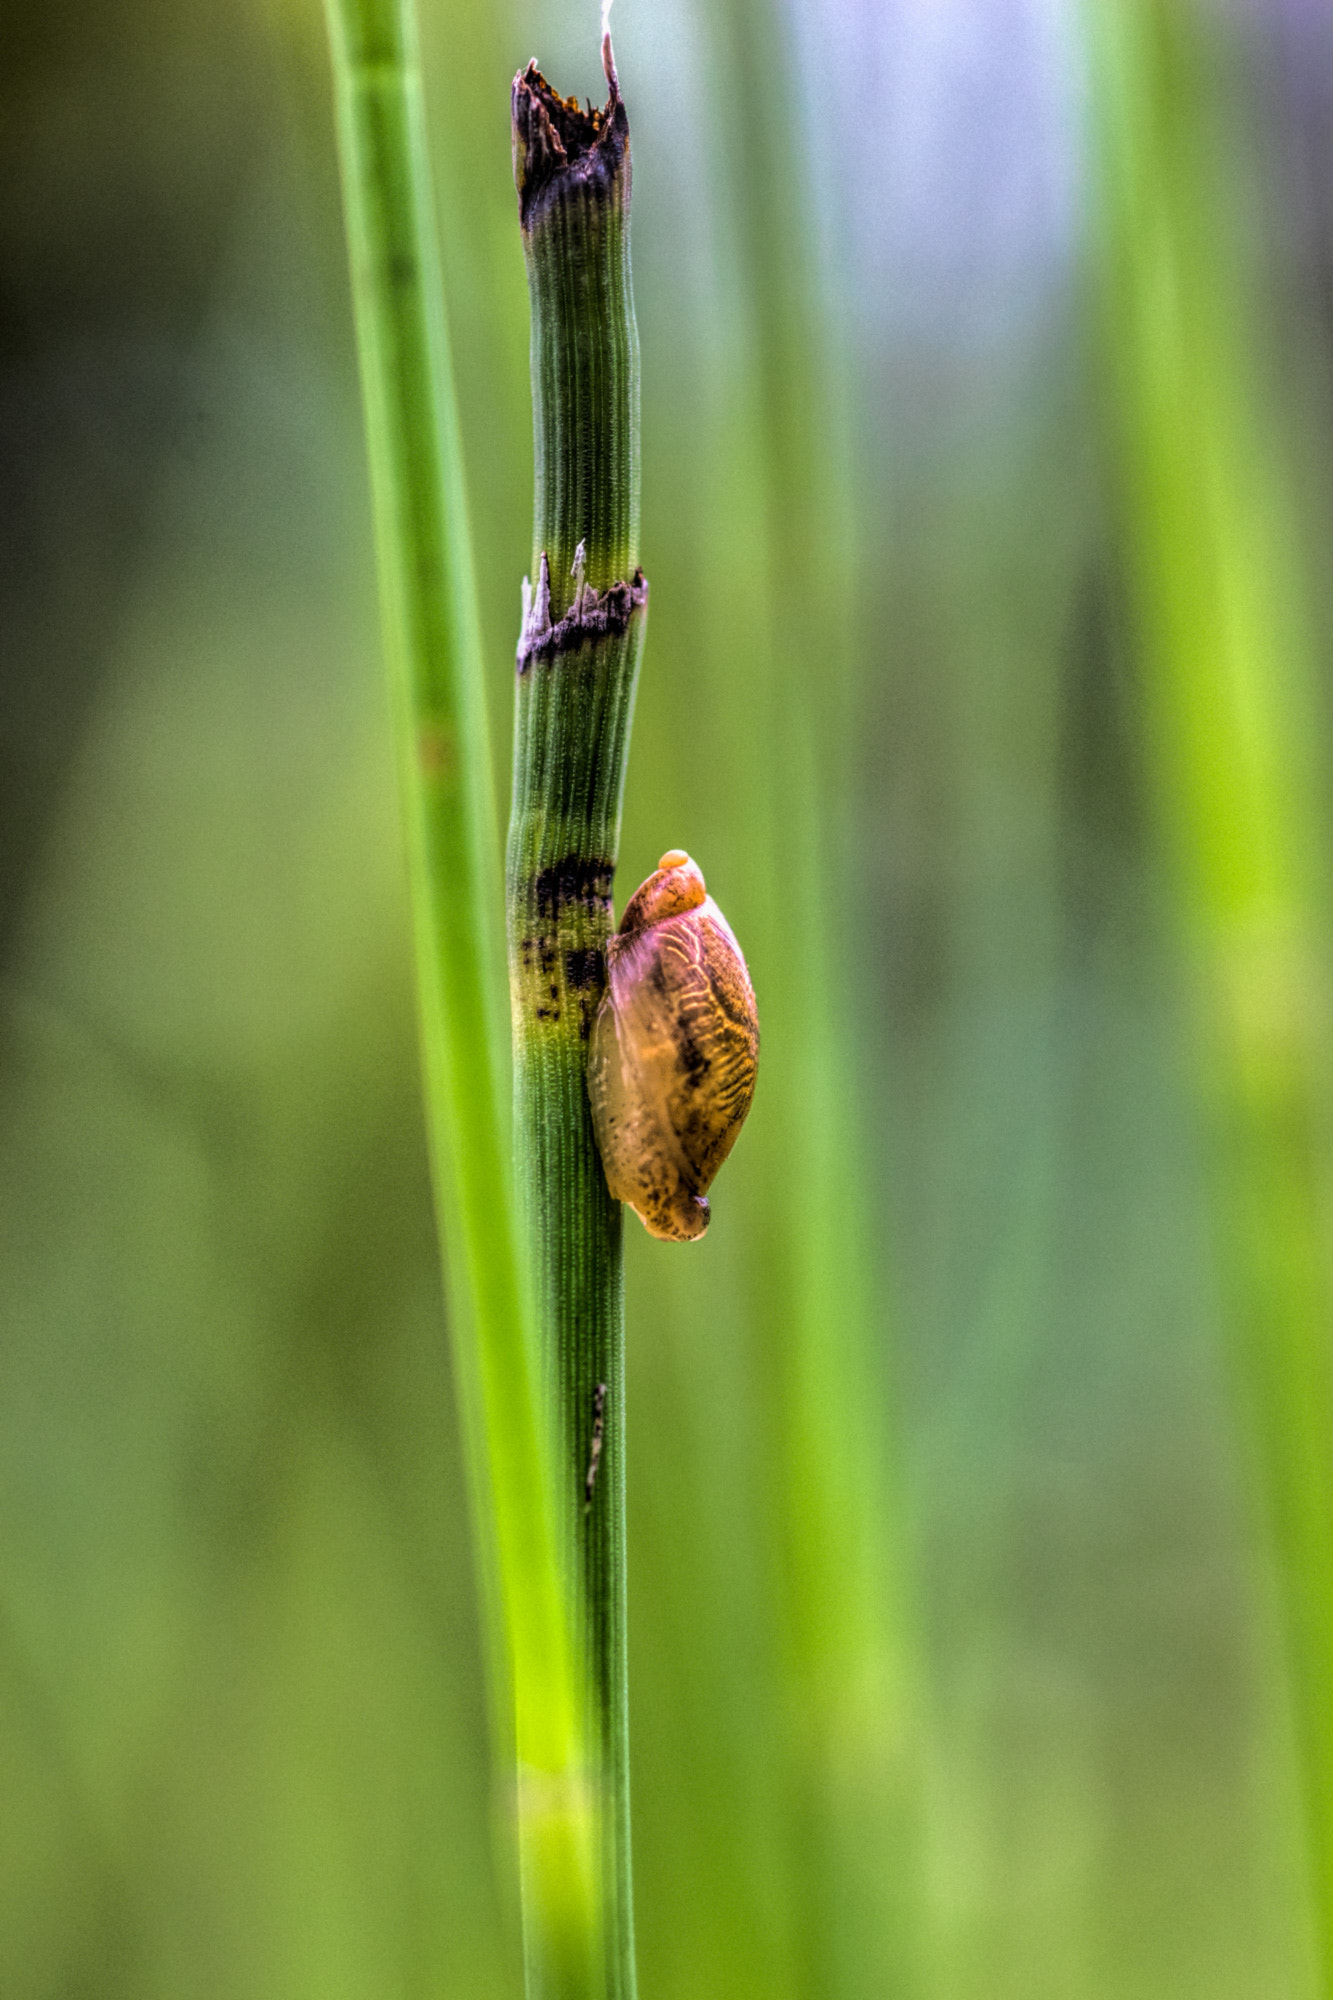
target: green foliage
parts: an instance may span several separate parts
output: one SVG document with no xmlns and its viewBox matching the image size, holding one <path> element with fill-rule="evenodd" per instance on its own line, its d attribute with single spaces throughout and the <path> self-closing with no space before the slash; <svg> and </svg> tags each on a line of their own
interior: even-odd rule
<svg viewBox="0 0 1333 2000">
<path fill-rule="evenodd" d="M 499 986 L 500 901 L 485 700 L 468 531 L 425 143 L 413 0 L 328 0 L 353 297 L 356 313 L 385 640 L 394 711 L 414 908 L 426 1096 L 454 1340 L 483 1566 L 492 1562 L 506 1641 L 493 1672 L 512 1697 L 518 1839 L 529 1994 L 574 2000 L 593 1990 L 595 1859 L 591 1851 L 584 1723 L 576 1693 L 574 1643 L 561 1588 L 551 1443 L 541 1399 L 531 1301 L 506 1134 Z"/>
<path fill-rule="evenodd" d="M 1262 1503 L 1276 1539 L 1321 1941 L 1322 1991 L 1333 1992 L 1333 1249 L 1330 1231 L 1333 1166 L 1328 1117 L 1330 1043 L 1327 824 L 1312 747 L 1319 725 L 1293 473 L 1265 387 L 1223 108 L 1222 52 L 1189 6 L 1142 0 L 1099 17 L 1098 70 L 1103 133 L 1105 338 L 1121 449 L 1127 551 L 1142 631 L 1150 742 L 1162 814 L 1176 862 L 1183 927 L 1197 964 L 1202 1082 L 1217 1152 L 1219 1250 L 1231 1278 L 1241 1406 L 1257 1434 Z"/>
<path fill-rule="evenodd" d="M 627 1235 L 627 1471 L 637 1956 L 650 2000 L 1309 2000 L 1310 1948 L 1278 1572 L 1250 1521 L 1273 1426 L 1252 1332 L 1261 1326 L 1245 1222 L 1253 1145 L 1287 1164 L 1280 1120 L 1232 1120 L 1217 885 L 1251 852 L 1296 926 L 1320 930 L 1327 670 L 1319 567 L 1327 543 L 1326 55 L 1278 84 L 1268 10 L 1247 10 L 1234 63 L 1128 49 L 1099 73 L 1097 150 L 1058 9 L 884 5 L 766 12 L 616 0 L 618 63 L 635 118 L 635 299 L 643 346 L 643 548 L 654 626 L 627 775 L 621 893 L 677 841 L 697 857 L 746 949 L 765 1033 L 754 1110 L 695 1249 Z M 481 1631 L 422 1119 L 394 740 L 386 713 L 329 80 L 319 10 L 142 1 L 12 11 L 3 28 L 6 475 L 21 504 L 0 693 L 0 1990 L 17 2000 L 507 2000 L 522 1990 L 512 1791 L 488 1762 Z M 422 9 L 428 125 L 497 761 L 508 735 L 532 474 L 526 302 L 505 109 L 514 74 L 532 54 L 601 97 L 585 1 L 523 9 L 450 2 Z M 1206 710 L 1213 644 L 1175 637 L 1233 574 L 1224 629 L 1293 787 L 1249 779 L 1217 857 L 1188 859 L 1196 813 L 1226 793 L 1171 781 L 1186 718 Z M 1105 140 L 1106 92 L 1124 109 L 1137 264 L 1108 266 L 1120 345 L 1089 354 L 1085 286 L 1108 246 L 1079 209 Z M 1181 382 L 1172 317 L 1133 308 L 1171 249 L 1190 301 L 1180 330 L 1208 364 Z M 1219 519 L 1170 497 L 1202 437 L 1224 442 Z M 1111 526 L 1106 391 L 1125 417 Z M 1250 1217 L 1310 1216 L 1309 1183 Z M 1315 1106 L 1319 1048 L 1289 1043 Z"/>
</svg>

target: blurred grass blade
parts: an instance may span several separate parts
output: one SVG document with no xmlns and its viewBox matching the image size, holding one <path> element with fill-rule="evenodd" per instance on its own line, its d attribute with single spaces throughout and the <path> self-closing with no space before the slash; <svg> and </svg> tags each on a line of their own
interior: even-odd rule
<svg viewBox="0 0 1333 2000">
<path fill-rule="evenodd" d="M 1185 0 L 1123 0 L 1090 8 L 1100 160 L 1102 325 L 1122 476 L 1123 530 L 1143 649 L 1152 762 L 1198 980 L 1203 1081 L 1216 1149 L 1219 1235 L 1230 1283 L 1240 1386 L 1258 1442 L 1257 1461 L 1279 1566 L 1326 1994 L 1333 1994 L 1333 1294 L 1330 1282 L 1326 828 L 1311 756 L 1318 741 L 1297 506 L 1260 370 L 1253 281 L 1241 254 L 1237 132 L 1226 128 L 1225 46 Z"/>
<path fill-rule="evenodd" d="M 858 1066 L 867 1053 L 857 1027 L 863 934 L 845 887 L 859 878 L 853 806 L 856 744 L 848 614 L 854 510 L 834 436 L 843 356 L 813 246 L 814 196 L 792 71 L 791 24 L 772 0 L 725 0 L 712 25 L 728 86 L 718 125 L 726 147 L 748 339 L 750 423 L 731 475 L 754 495 L 761 587 L 746 614 L 764 669 L 738 679 L 731 727 L 747 748 L 733 768 L 752 872 L 746 934 L 759 992 L 767 1052 L 760 1104 L 771 1131 L 751 1285 L 776 1364 L 774 1439 L 783 1512 L 783 1634 L 795 1853 L 795 1991 L 842 2000 L 901 1995 L 913 1976 L 907 1650 L 898 1589 L 902 1551 L 894 1490 L 884 1331 L 890 1315 L 875 1258 Z"/>
<path fill-rule="evenodd" d="M 621 1206 L 609 1193 L 593 1131 L 586 1084 L 588 1037 L 603 993 L 627 751 L 647 606 L 647 586 L 638 568 L 638 354 L 629 269 L 630 134 L 607 38 L 602 46 L 610 96 L 599 112 L 559 98 L 531 64 L 513 86 L 514 159 L 531 301 L 536 484 L 534 544 L 516 676 L 514 774 L 507 885 L 514 1044 L 516 1137 L 548 1384 L 560 1429 L 561 1521 L 567 1580 L 586 1670 L 587 1736 L 596 1757 L 606 1994 L 632 2000 L 635 1975 L 630 1857 L 625 1535 L 624 1291 Z"/>
<path fill-rule="evenodd" d="M 530 1996 L 583 1996 L 593 1991 L 595 1869 L 571 1647 L 561 1598 L 545 1433 L 536 1394 L 531 1304 L 516 1218 L 507 1135 L 500 883 L 472 562 L 429 188 L 412 0 L 328 0 L 346 217 L 372 486 L 385 648 L 393 699 L 414 908 L 428 1122 L 483 1566 L 494 1573 L 507 1636 L 517 1748 L 520 1867 Z"/>
</svg>

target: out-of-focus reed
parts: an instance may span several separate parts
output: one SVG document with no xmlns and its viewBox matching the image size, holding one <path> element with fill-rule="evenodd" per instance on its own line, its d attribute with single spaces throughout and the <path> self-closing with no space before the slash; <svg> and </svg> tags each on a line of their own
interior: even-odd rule
<svg viewBox="0 0 1333 2000">
<path fill-rule="evenodd" d="M 459 447 L 422 100 L 414 0 L 329 0 L 328 13 L 351 276 L 360 358 L 382 609 L 413 897 L 426 1104 L 481 1561 L 503 1619 L 503 1647 L 494 1647 L 493 1672 L 513 1702 L 514 1798 L 530 2000 L 584 2000 L 599 1988 L 598 1862 L 584 1719 L 577 1691 L 576 1644 L 561 1582 L 553 1442 L 556 1427 L 543 1410 L 530 1275 L 518 1216 L 508 1121 L 500 968 L 503 932 L 491 761 L 465 481 Z M 501 1759 L 510 1751 L 508 1720 L 497 1733 Z"/>
<path fill-rule="evenodd" d="M 1262 267 L 1245 237 L 1247 124 L 1231 46 L 1218 20 L 1190 0 L 1133 0 L 1089 11 L 1094 86 L 1101 340 L 1118 461 L 1121 535 L 1141 647 L 1147 741 L 1159 820 L 1172 856 L 1181 930 L 1195 979 L 1196 1064 L 1212 1142 L 1216 1251 L 1226 1276 L 1240 1422 L 1253 1433 L 1259 1502 L 1276 1547 L 1325 1994 L 1333 1991 L 1333 1160 L 1329 1097 L 1331 1037 L 1327 770 L 1318 748 L 1327 730 L 1326 702 L 1317 686 L 1311 601 L 1293 460 L 1270 384 L 1273 331 L 1260 308 Z"/>
</svg>

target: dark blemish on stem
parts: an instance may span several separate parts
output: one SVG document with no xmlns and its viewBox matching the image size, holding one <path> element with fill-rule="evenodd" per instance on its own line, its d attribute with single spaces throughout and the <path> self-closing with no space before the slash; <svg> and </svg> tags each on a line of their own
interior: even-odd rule
<svg viewBox="0 0 1333 2000">
<path fill-rule="evenodd" d="M 524 615 L 517 656 L 517 670 L 521 677 L 535 662 L 548 663 L 599 638 L 622 635 L 628 628 L 634 612 L 647 605 L 648 583 L 640 567 L 631 580 L 612 583 L 601 594 L 588 585 L 582 585 L 569 612 L 554 625 L 550 619 L 550 575 L 547 554 L 543 552 L 540 562 L 536 594 L 524 583 Z"/>
<path fill-rule="evenodd" d="M 569 198 L 602 202 L 629 196 L 629 122 L 613 68 L 604 52 L 610 94 L 604 107 L 581 109 L 576 98 L 562 98 L 543 77 L 534 60 L 515 78 L 511 98 L 514 171 L 522 230 L 529 233 L 550 209 Z"/>
<path fill-rule="evenodd" d="M 590 1511 L 603 1448 L 605 1408 L 608 1394 L 608 1384 L 598 1383 L 595 1387 L 593 1395 L 593 1416 L 588 1465 L 585 1481 L 585 1493 L 584 1512 L 586 1516 Z"/>
<path fill-rule="evenodd" d="M 610 867 L 599 860 L 585 861 L 571 855 L 536 877 L 532 890 L 544 929 L 526 934 L 518 942 L 518 957 L 526 975 L 538 974 L 541 984 L 531 998 L 533 1019 L 548 1025 L 560 1023 L 566 1000 L 577 1000 L 577 1019 L 580 1039 L 587 1041 L 605 986 L 605 954 L 598 947 L 560 947 L 556 929 L 560 916 L 574 910 L 603 914 L 609 901 Z"/>
<path fill-rule="evenodd" d="M 593 988 L 600 988 L 605 982 L 605 962 L 603 953 L 595 949 L 569 949 L 564 954 L 565 980 L 570 987 L 580 991 Z"/>
<path fill-rule="evenodd" d="M 453 776 L 456 769 L 456 746 L 453 732 L 446 725 L 433 721 L 426 721 L 421 725 L 418 735 L 418 754 L 421 771 L 427 780 L 442 780 Z"/>
<path fill-rule="evenodd" d="M 599 912 L 609 908 L 614 864 L 602 858 L 570 854 L 551 864 L 536 875 L 531 889 L 538 916 L 553 923 L 565 911 L 576 908 Z"/>
</svg>

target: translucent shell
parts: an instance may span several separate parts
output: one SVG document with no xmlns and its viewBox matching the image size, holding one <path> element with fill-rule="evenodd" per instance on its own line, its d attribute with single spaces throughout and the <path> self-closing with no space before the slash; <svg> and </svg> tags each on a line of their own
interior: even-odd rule
<svg viewBox="0 0 1333 2000">
<path fill-rule="evenodd" d="M 636 1210 L 651 1236 L 686 1242 L 702 1236 L 710 1221 L 706 1191 L 735 1141 L 753 1099 L 758 1055 L 756 1000 L 741 950 L 691 858 L 672 849 L 629 901 L 608 951 L 608 987 L 591 1031 L 587 1082 L 597 1140 L 611 1194 Z"/>
</svg>

